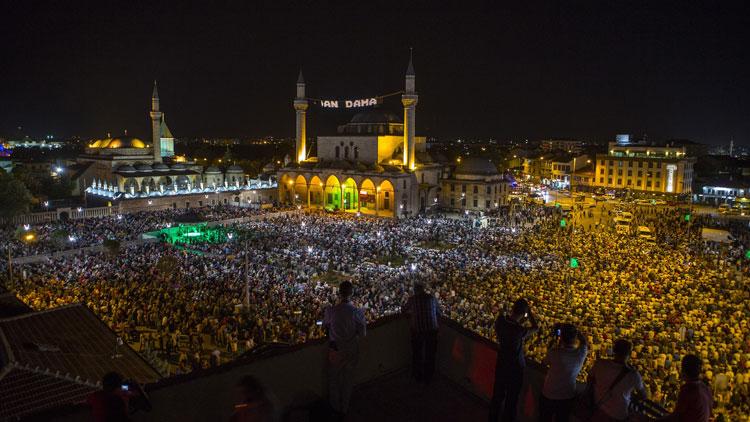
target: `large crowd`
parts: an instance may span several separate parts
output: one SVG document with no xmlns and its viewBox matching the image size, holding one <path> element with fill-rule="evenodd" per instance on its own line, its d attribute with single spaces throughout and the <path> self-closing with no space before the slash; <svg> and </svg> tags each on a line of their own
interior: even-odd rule
<svg viewBox="0 0 750 422">
<path fill-rule="evenodd" d="M 624 336 L 635 344 L 632 361 L 640 369 L 653 400 L 670 406 L 679 388 L 679 360 L 688 353 L 696 353 L 707 363 L 705 376 L 714 389 L 719 414 L 750 415 L 750 299 L 747 284 L 747 266 L 742 259 L 747 235 L 737 234 L 735 244 L 719 248 L 700 239 L 700 227 L 710 221 L 686 221 L 681 211 L 665 207 L 633 207 L 634 224 L 650 226 L 656 236 L 656 242 L 617 233 L 610 224 L 615 208 L 605 208 L 595 216 L 590 209 L 576 209 L 565 219 L 569 224 L 562 228 L 560 211 L 552 207 L 516 206 L 494 219 L 488 227 L 478 228 L 469 218 L 423 217 L 402 220 L 369 218 L 352 214 L 331 215 L 294 213 L 235 224 L 230 228 L 241 235 L 221 245 L 203 245 L 199 253 L 159 243 L 123 247 L 117 257 L 97 251 L 22 266 L 15 288 L 20 298 L 37 310 L 77 302 L 86 303 L 136 349 L 164 363 L 164 372 L 179 373 L 224 362 L 268 342 L 296 343 L 323 336 L 318 322 L 326 305 L 332 302 L 336 284 L 346 279 L 357 285 L 357 304 L 365 309 L 369 321 L 400 311 L 415 281 L 423 282 L 438 296 L 446 316 L 491 339 L 495 317 L 518 297 L 526 297 L 537 310 L 542 333 L 527 344 L 527 356 L 537 360 L 543 359 L 554 323 L 573 322 L 587 337 L 592 351 L 581 375 L 585 377 L 593 359 L 611 354 L 612 340 Z M 107 229 L 116 236 L 132 236 L 164 222 L 170 215 L 146 216 L 137 217 L 126 229 L 111 224 Z M 80 229 L 99 237 L 103 223 L 89 220 L 79 221 Z"/>
<path fill-rule="evenodd" d="M 99 218 L 77 219 L 62 219 L 35 225 L 27 224 L 18 227 L 10 225 L 0 226 L 0 230 L 4 233 L 2 245 L 0 245 L 0 253 L 6 257 L 10 251 L 11 256 L 18 257 L 53 253 L 59 251 L 99 245 L 109 238 L 124 242 L 136 240 L 144 233 L 161 229 L 182 219 L 198 221 L 220 221 L 262 214 L 267 211 L 222 205 L 188 209 L 172 209 L 119 214 Z M 27 239 L 27 233 L 32 235 Z"/>
</svg>

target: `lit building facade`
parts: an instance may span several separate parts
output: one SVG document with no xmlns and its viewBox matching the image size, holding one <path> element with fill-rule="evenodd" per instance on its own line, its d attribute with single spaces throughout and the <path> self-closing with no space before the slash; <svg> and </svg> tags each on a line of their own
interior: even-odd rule
<svg viewBox="0 0 750 422">
<path fill-rule="evenodd" d="M 205 168 L 192 162 L 180 162 L 173 160 L 167 163 L 162 159 L 174 156 L 174 139 L 164 120 L 164 115 L 160 110 L 160 100 L 155 83 L 151 101 L 152 138 L 151 144 L 132 136 L 109 137 L 91 142 L 70 169 L 78 191 L 84 193 L 89 201 L 111 204 L 118 203 L 122 210 L 152 208 L 186 208 L 220 203 L 238 205 L 256 198 L 261 201 L 275 201 L 277 184 L 272 180 L 254 180 L 246 177 L 242 168 L 233 164 L 223 170 L 210 166 Z M 273 192 L 273 194 L 262 193 L 265 189 Z M 244 191 L 256 193 L 248 196 Z"/>
<path fill-rule="evenodd" d="M 479 158 L 466 158 L 461 161 L 449 175 L 442 180 L 441 199 L 442 207 L 450 210 L 487 212 L 507 204 L 510 187 L 509 183 L 490 160 Z"/>
<path fill-rule="evenodd" d="M 686 156 L 685 147 L 657 146 L 634 144 L 620 144 L 610 141 L 607 154 L 596 154 L 595 186 L 607 189 L 639 191 L 644 193 L 676 195 L 687 194 L 692 192 L 693 170 L 695 158 Z"/>
<path fill-rule="evenodd" d="M 465 183 L 482 188 L 482 195 L 476 199 L 476 209 L 482 209 L 489 202 L 491 208 L 503 203 L 502 194 L 497 185 L 503 177 L 497 174 L 477 174 L 475 180 L 470 173 L 453 173 L 453 167 L 435 158 L 428 150 L 425 137 L 416 136 L 415 125 L 418 98 L 414 68 L 410 57 L 405 77 L 405 84 L 401 100 L 403 108 L 403 119 L 392 113 L 376 108 L 356 114 L 349 122 L 339 127 L 335 136 L 318 136 L 317 141 L 317 155 L 312 156 L 306 145 L 306 118 L 309 101 L 306 97 L 306 83 L 301 72 L 296 82 L 296 96 L 294 101 L 296 136 L 294 159 L 277 171 L 279 202 L 309 208 L 392 217 L 409 217 L 441 206 L 451 208 L 450 196 L 441 195 L 441 191 L 452 183 Z M 487 185 L 491 185 L 491 194 L 485 194 Z M 503 191 L 507 197 L 507 187 Z"/>
</svg>

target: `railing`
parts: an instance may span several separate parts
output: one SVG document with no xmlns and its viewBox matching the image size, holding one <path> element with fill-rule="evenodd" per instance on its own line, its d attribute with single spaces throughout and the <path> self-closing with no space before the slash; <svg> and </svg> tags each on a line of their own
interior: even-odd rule
<svg viewBox="0 0 750 422">
<path fill-rule="evenodd" d="M 326 396 L 326 359 L 328 348 L 324 338 L 302 344 L 270 351 L 266 354 L 239 359 L 221 366 L 168 378 L 146 387 L 153 406 L 152 412 L 134 414 L 133 421 L 191 420 L 228 420 L 238 398 L 234 387 L 243 375 L 253 375 L 266 387 L 275 408 L 280 411 L 303 407 Z M 495 343 L 468 330 L 452 320 L 442 319 L 438 339 L 437 370 L 440 375 L 464 391 L 488 403 L 492 395 L 497 348 Z M 355 371 L 355 385 L 359 385 L 408 368 L 411 360 L 409 321 L 400 314 L 382 318 L 368 326 L 368 334 L 360 343 L 360 358 Z M 528 360 L 519 401 L 519 418 L 522 422 L 538 420 L 539 399 L 546 370 L 536 362 Z M 89 421 L 88 411 L 80 406 L 70 406 L 55 410 L 55 421 Z"/>
<path fill-rule="evenodd" d="M 37 224 L 57 221 L 63 218 L 62 216 L 65 215 L 70 219 L 74 220 L 81 219 L 106 217 L 118 214 L 120 211 L 120 207 L 95 207 L 93 208 L 59 208 L 55 210 L 27 214 L 15 217 L 11 221 L 12 224 Z"/>
</svg>

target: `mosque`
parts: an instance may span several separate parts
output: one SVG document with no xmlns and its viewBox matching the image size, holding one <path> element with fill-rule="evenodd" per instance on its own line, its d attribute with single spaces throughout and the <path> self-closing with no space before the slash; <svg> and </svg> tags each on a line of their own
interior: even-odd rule
<svg viewBox="0 0 750 422">
<path fill-rule="evenodd" d="M 415 136 L 416 107 L 418 100 L 414 67 L 411 57 L 405 75 L 405 88 L 401 96 L 404 120 L 395 114 L 376 108 L 358 113 L 347 123 L 338 127 L 337 135 L 317 137 L 317 156 L 309 156 L 306 144 L 306 116 L 310 101 L 306 96 L 306 84 L 301 71 L 296 84 L 296 97 L 293 102 L 296 116 L 296 157 L 277 172 L 279 202 L 309 208 L 358 213 L 390 217 L 407 217 L 438 208 L 460 211 L 472 210 L 486 212 L 505 204 L 509 193 L 509 183 L 489 160 L 480 158 L 467 158 L 457 165 L 448 162 L 439 154 L 433 154 L 428 150 L 425 137 Z M 365 99 L 358 104 L 370 105 Z M 332 102 L 324 102 L 321 106 L 329 106 Z"/>
<path fill-rule="evenodd" d="M 155 81 L 152 94 L 150 115 L 152 131 L 150 144 L 138 138 L 130 136 L 109 137 L 91 142 L 77 159 L 74 167 L 75 181 L 85 193 L 89 202 L 111 205 L 116 204 L 124 211 L 146 209 L 187 208 L 198 206 L 221 204 L 243 205 L 255 203 L 271 202 L 276 199 L 276 183 L 271 180 L 251 179 L 245 176 L 243 169 L 236 165 L 230 165 L 224 170 L 211 166 L 206 167 L 174 157 L 174 139 L 164 119 L 164 114 L 160 109 L 160 99 Z"/>
</svg>

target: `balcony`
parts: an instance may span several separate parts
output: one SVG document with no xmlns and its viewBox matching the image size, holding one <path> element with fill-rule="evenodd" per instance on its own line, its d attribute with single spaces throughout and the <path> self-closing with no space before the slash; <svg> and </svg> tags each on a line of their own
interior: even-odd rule
<svg viewBox="0 0 750 422">
<path fill-rule="evenodd" d="M 411 380 L 408 370 L 411 358 L 408 320 L 400 316 L 390 316 L 371 324 L 367 337 L 361 341 L 361 353 L 348 421 L 484 421 L 487 417 L 488 404 L 494 380 L 496 349 L 493 343 L 465 329 L 453 321 L 443 319 L 439 335 L 436 378 L 431 385 L 424 387 Z M 135 413 L 134 421 L 220 421 L 229 419 L 234 405 L 240 401 L 234 386 L 243 375 L 253 375 L 265 385 L 281 421 L 329 420 L 324 408 L 326 392 L 325 366 L 327 345 L 322 339 L 294 346 L 263 355 L 245 358 L 219 367 L 170 378 L 146 387 L 154 407 L 150 413 Z M 535 421 L 543 373 L 537 364 L 529 362 L 519 403 L 520 421 Z M 88 411 L 81 406 L 55 410 L 54 415 L 43 415 L 43 420 L 66 421 L 89 421 Z"/>
</svg>

